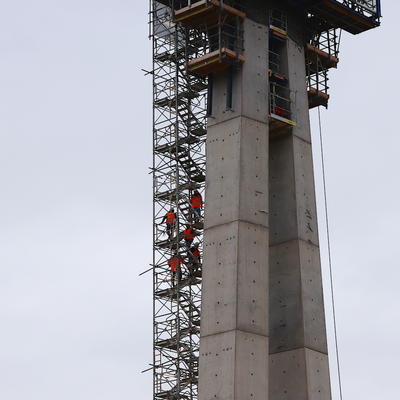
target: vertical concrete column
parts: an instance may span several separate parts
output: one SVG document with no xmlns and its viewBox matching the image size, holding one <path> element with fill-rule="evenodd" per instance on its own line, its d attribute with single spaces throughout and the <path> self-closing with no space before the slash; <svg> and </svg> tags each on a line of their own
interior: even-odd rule
<svg viewBox="0 0 400 400">
<path fill-rule="evenodd" d="M 268 400 L 268 253 L 269 245 L 268 222 L 268 126 L 267 121 L 268 99 L 268 79 L 267 68 L 268 34 L 267 27 L 246 19 L 243 26 L 244 32 L 245 61 L 242 67 L 235 69 L 233 83 L 233 105 L 231 110 L 226 109 L 227 74 L 223 73 L 214 76 L 213 103 L 213 115 L 210 119 L 207 140 L 207 164 L 206 195 L 201 334 L 199 380 L 199 400 Z"/>
<path fill-rule="evenodd" d="M 308 103 L 306 89 L 304 50 L 300 40 L 292 41 L 288 41 L 287 53 L 288 76 L 291 90 L 295 96 L 295 106 L 293 112 L 297 125 L 292 131 L 273 140 L 270 144 L 270 314 L 270 400 L 330 400 L 331 396 L 321 272 L 311 142 Z"/>
</svg>

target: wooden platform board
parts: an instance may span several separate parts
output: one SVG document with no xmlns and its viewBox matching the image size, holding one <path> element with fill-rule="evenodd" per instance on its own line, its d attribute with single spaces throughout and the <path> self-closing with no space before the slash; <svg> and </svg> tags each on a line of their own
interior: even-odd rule
<svg viewBox="0 0 400 400">
<path fill-rule="evenodd" d="M 312 88 L 308 90 L 308 94 L 309 108 L 311 109 L 322 105 L 323 106 L 327 107 L 330 96 L 327 94 L 323 92 L 317 90 L 313 88 Z"/>
<path fill-rule="evenodd" d="M 274 37 L 280 40 L 286 40 L 288 39 L 288 35 L 287 32 L 282 29 L 279 28 L 272 25 L 270 25 L 270 34 Z"/>
<path fill-rule="evenodd" d="M 305 51 L 307 59 L 307 61 L 311 63 L 315 62 L 315 68 L 317 68 L 317 62 L 319 58 L 319 60 L 323 66 L 323 67 L 327 69 L 332 68 L 337 68 L 338 62 L 339 64 L 339 60 L 337 57 L 333 56 L 322 50 L 308 43 L 305 47 Z"/>
<path fill-rule="evenodd" d="M 331 22 L 331 24 L 341 28 L 353 34 L 358 34 L 368 30 L 380 26 L 379 22 L 362 15 L 356 12 L 345 5 L 333 0 L 324 0 L 320 1 L 315 1 L 315 5 L 312 9 L 315 14 L 324 18 Z"/>
<path fill-rule="evenodd" d="M 197 58 L 193 60 L 188 63 L 188 70 L 193 73 L 203 76 L 207 76 L 211 73 L 216 73 L 221 72 L 225 70 L 236 62 L 243 63 L 245 59 L 242 55 L 238 54 L 234 51 L 226 48 L 222 48 L 221 50 L 216 50 L 204 56 Z"/>
<path fill-rule="evenodd" d="M 269 74 L 270 81 L 276 82 L 285 83 L 287 82 L 287 78 L 282 74 L 276 73 L 269 69 L 268 72 L 268 76 Z"/>
<path fill-rule="evenodd" d="M 292 128 L 297 125 L 294 121 L 284 118 L 274 114 L 270 114 L 269 117 L 269 134 L 270 138 L 273 138 L 282 135 L 290 133 Z"/>
<path fill-rule="evenodd" d="M 203 0 L 175 11 L 175 21 L 180 23 L 185 26 L 190 28 L 202 26 L 212 26 L 218 24 L 221 12 L 225 19 L 238 17 L 242 19 L 246 17 L 245 13 L 236 9 L 217 0 Z"/>
</svg>

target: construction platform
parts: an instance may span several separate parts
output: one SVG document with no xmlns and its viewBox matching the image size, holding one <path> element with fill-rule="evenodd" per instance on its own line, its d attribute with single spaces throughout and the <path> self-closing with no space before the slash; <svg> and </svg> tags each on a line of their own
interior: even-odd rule
<svg viewBox="0 0 400 400">
<path fill-rule="evenodd" d="M 270 25 L 270 35 L 271 37 L 281 41 L 285 41 L 288 40 L 288 35 L 286 31 L 273 25 Z"/>
<path fill-rule="evenodd" d="M 270 69 L 269 68 L 268 73 L 270 81 L 276 82 L 281 84 L 285 84 L 287 83 L 287 79 L 283 74 L 275 72 Z"/>
<path fill-rule="evenodd" d="M 318 90 L 314 88 L 309 88 L 308 92 L 308 96 L 309 108 L 311 109 L 316 107 L 321 106 L 327 107 L 330 95 L 326 93 Z"/>
<path fill-rule="evenodd" d="M 333 0 L 301 0 L 296 3 L 303 3 L 309 6 L 309 8 L 315 15 L 328 21 L 334 27 L 341 28 L 350 33 L 357 34 L 378 27 L 380 24 L 379 20 L 380 14 L 379 8 L 375 12 L 365 7 L 366 13 L 359 12 L 351 8 L 357 3 L 352 1 L 344 2 Z"/>
<path fill-rule="evenodd" d="M 187 6 L 174 11 L 174 17 L 175 21 L 180 23 L 187 28 L 193 28 L 206 25 L 210 27 L 216 25 L 222 16 L 224 20 L 237 17 L 243 20 L 246 16 L 246 14 L 238 9 L 218 0 L 201 0 Z"/>
<path fill-rule="evenodd" d="M 223 48 L 211 52 L 201 57 L 191 60 L 188 64 L 188 71 L 203 76 L 207 76 L 212 73 L 217 73 L 221 72 L 225 70 L 231 66 L 237 63 L 243 63 L 245 60 L 244 56 L 234 51 L 227 48 Z"/>
<path fill-rule="evenodd" d="M 309 65 L 314 70 L 318 69 L 319 62 L 324 69 L 337 68 L 339 61 L 337 57 L 326 52 L 317 47 L 310 44 L 307 44 L 305 47 L 306 58 Z"/>
<path fill-rule="evenodd" d="M 269 121 L 269 134 L 270 138 L 273 138 L 280 135 L 289 133 L 294 126 L 296 126 L 295 122 L 289 119 L 280 116 L 275 114 L 270 114 L 268 119 Z"/>
</svg>

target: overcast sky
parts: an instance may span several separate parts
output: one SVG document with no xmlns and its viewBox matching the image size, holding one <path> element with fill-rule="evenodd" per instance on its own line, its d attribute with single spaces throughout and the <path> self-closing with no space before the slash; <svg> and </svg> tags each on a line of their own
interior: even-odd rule
<svg viewBox="0 0 400 400">
<path fill-rule="evenodd" d="M 147 171 L 151 161 L 151 81 L 139 69 L 150 68 L 151 48 L 147 36 L 147 3 L 135 0 L 0 0 L 0 398 L 6 400 L 127 400 L 151 398 L 151 373 L 141 374 L 152 358 L 152 297 L 150 276 L 137 278 L 151 260 L 151 178 Z M 340 347 L 341 351 L 344 399 L 394 399 L 398 397 L 400 317 L 399 173 L 400 156 L 398 48 L 400 3 L 393 0 L 386 0 L 383 5 L 385 20 L 382 28 L 357 37 L 343 35 L 339 70 L 332 73 L 330 110 L 322 110 Z M 314 112 L 312 118 L 324 270 L 327 278 L 326 242 L 323 219 L 318 131 Z M 328 326 L 332 345 L 332 322 L 329 317 Z"/>
</svg>

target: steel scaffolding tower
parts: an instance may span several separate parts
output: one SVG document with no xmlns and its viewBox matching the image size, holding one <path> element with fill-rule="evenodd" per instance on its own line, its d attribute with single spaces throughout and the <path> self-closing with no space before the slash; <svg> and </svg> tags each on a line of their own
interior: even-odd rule
<svg viewBox="0 0 400 400">
<path fill-rule="evenodd" d="M 197 40 L 205 40 L 194 30 L 188 31 L 174 23 L 172 9 L 164 2 L 151 1 L 150 7 L 151 25 L 151 36 L 153 44 L 153 137 L 154 144 L 153 167 L 153 197 L 154 205 L 153 216 L 154 228 L 153 232 L 154 338 L 154 399 L 197 399 L 198 363 L 200 320 L 201 267 L 202 237 L 202 219 L 197 216 L 190 203 L 194 190 L 204 194 L 205 170 L 206 95 L 207 84 L 204 78 L 188 74 L 186 69 L 189 58 L 194 54 L 198 54 L 199 49 L 191 44 Z M 167 233 L 164 216 L 173 208 L 176 218 Z M 169 263 L 174 256 L 184 260 L 173 277 Z M 183 234 L 186 224 L 190 226 L 195 237 L 193 243 L 186 242 Z M 195 254 L 196 245 L 201 256 Z"/>
</svg>

